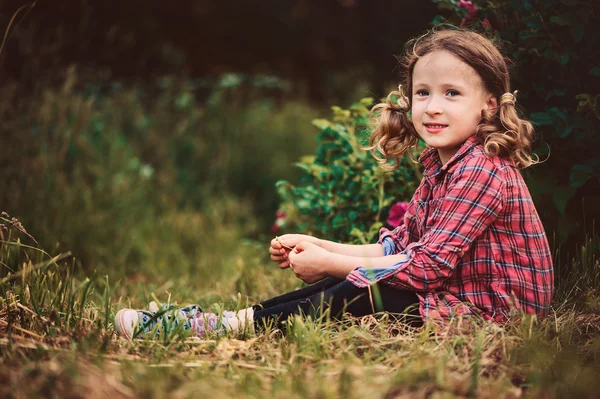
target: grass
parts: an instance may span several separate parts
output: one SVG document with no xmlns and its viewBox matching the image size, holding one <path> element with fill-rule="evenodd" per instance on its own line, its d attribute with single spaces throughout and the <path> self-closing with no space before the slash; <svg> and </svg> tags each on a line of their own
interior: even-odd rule
<svg viewBox="0 0 600 399">
<path fill-rule="evenodd" d="M 82 278 L 72 257 L 52 257 L 36 247 L 20 224 L 4 214 L 0 220 L 2 226 L 0 306 L 0 396 L 5 397 L 178 397 L 196 397 L 205 393 L 211 397 L 359 398 L 372 396 L 390 398 L 447 397 L 597 397 L 600 386 L 600 312 L 597 291 L 600 272 L 595 242 L 590 239 L 575 258 L 573 273 L 583 276 L 572 290 L 559 285 L 553 313 L 542 321 L 529 317 L 502 326 L 477 320 L 457 319 L 447 326 L 428 324 L 417 330 L 382 317 L 349 318 L 340 323 L 298 318 L 290 322 L 285 332 L 271 329 L 260 335 L 242 333 L 223 337 L 191 338 L 183 331 L 173 331 L 156 341 L 136 340 L 130 342 L 115 336 L 112 322 L 115 312 L 123 306 L 143 306 L 154 297 L 163 302 L 196 302 L 206 308 L 237 308 L 300 286 L 292 275 L 269 264 L 264 243 L 248 241 L 232 247 L 227 241 L 240 242 L 235 229 L 223 230 L 210 252 L 205 252 L 207 263 L 200 263 L 204 280 L 195 281 L 198 269 L 181 269 L 167 276 L 145 270 L 116 281 L 97 272 Z M 208 268 L 221 269 L 210 281 Z"/>
</svg>

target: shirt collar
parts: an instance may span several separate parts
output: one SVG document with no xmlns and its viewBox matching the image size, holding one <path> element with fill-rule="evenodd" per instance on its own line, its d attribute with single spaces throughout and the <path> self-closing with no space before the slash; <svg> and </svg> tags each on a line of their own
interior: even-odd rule
<svg viewBox="0 0 600 399">
<path fill-rule="evenodd" d="M 443 165 L 442 164 L 437 151 L 435 148 L 429 147 L 425 149 L 419 158 L 419 162 L 424 166 L 424 176 L 429 180 L 437 180 L 438 175 L 447 170 L 465 156 L 475 145 L 479 144 L 478 138 L 474 135 L 468 138 L 461 146 L 457 152 Z"/>
</svg>

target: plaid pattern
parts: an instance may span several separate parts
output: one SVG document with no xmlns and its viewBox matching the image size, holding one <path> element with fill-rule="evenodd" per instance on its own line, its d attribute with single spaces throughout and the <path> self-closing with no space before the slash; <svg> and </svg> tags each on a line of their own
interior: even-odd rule
<svg viewBox="0 0 600 399">
<path fill-rule="evenodd" d="M 446 164 L 442 165 L 435 149 L 427 148 L 419 159 L 425 169 L 423 179 L 408 206 L 403 225 L 393 230 L 381 228 L 379 242 L 383 245 L 385 255 L 403 253 L 408 256 L 407 260 L 386 268 L 370 269 L 359 267 L 349 274 L 347 279 L 358 287 L 364 287 L 379 281 L 404 290 L 416 291 L 420 301 L 420 313 L 424 318 L 445 319 L 458 314 L 478 314 L 487 319 L 503 321 L 520 310 L 525 313 L 543 316 L 548 312 L 553 290 L 553 270 L 551 254 L 544 230 L 523 178 L 513 162 L 496 157 L 490 158 L 484 152 L 483 147 L 473 135 Z"/>
</svg>

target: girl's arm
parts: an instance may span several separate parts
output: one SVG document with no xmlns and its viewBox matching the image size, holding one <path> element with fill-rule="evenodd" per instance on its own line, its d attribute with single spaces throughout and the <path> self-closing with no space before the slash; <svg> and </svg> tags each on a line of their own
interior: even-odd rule
<svg viewBox="0 0 600 399">
<path fill-rule="evenodd" d="M 352 257 L 368 258 L 379 257 L 384 257 L 383 245 L 379 244 L 369 244 L 357 245 L 337 243 L 335 242 L 322 239 L 318 239 L 317 245 L 334 254 Z"/>
<path fill-rule="evenodd" d="M 280 262 L 283 259 L 281 249 L 285 247 L 288 252 L 299 243 L 303 241 L 310 242 L 330 252 L 342 255 L 361 257 L 380 257 L 384 255 L 383 246 L 380 244 L 369 244 L 361 245 L 343 244 L 330 241 L 307 235 L 299 234 L 286 234 L 282 236 L 274 238 L 271 242 L 270 252 L 272 256 L 272 260 Z"/>
<path fill-rule="evenodd" d="M 342 279 L 346 278 L 348 274 L 358 267 L 370 268 L 381 267 L 387 267 L 406 260 L 408 255 L 402 254 L 383 256 L 383 250 L 381 250 L 381 254 L 376 257 L 364 257 L 343 255 L 338 253 L 331 253 L 328 259 L 326 268 L 328 276 Z M 372 244 L 377 245 L 381 248 L 383 247 L 379 244 Z"/>
</svg>

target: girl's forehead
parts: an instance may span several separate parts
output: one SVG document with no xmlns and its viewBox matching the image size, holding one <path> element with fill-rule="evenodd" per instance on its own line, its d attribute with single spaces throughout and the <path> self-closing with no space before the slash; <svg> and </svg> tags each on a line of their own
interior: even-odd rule
<svg viewBox="0 0 600 399">
<path fill-rule="evenodd" d="M 413 70 L 413 85 L 424 84 L 444 84 L 453 82 L 468 86 L 482 86 L 482 81 L 476 70 L 448 51 L 434 51 L 420 58 L 416 63 Z"/>
</svg>

